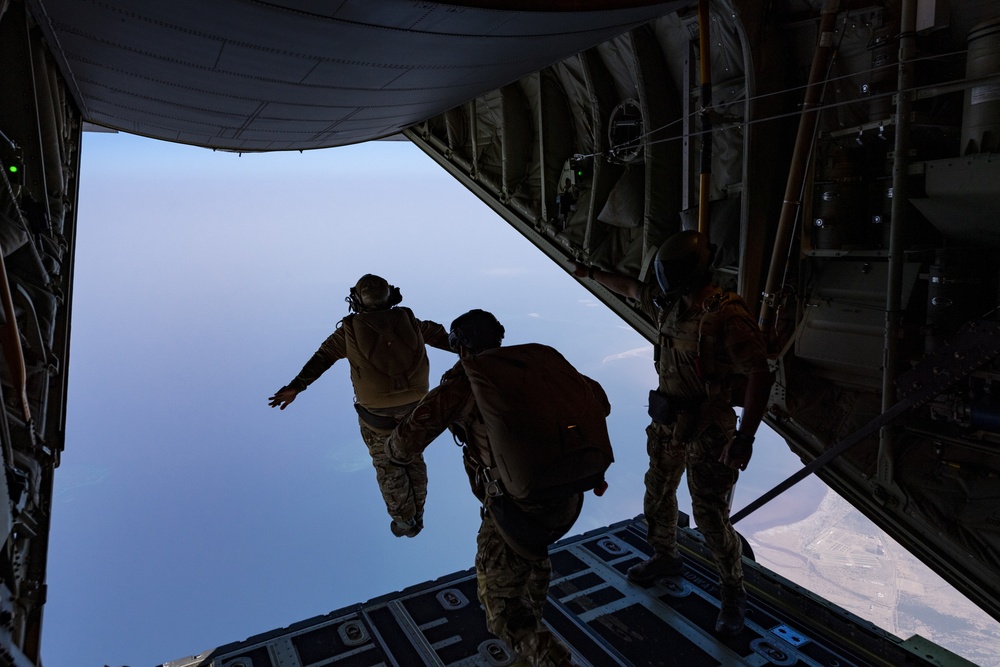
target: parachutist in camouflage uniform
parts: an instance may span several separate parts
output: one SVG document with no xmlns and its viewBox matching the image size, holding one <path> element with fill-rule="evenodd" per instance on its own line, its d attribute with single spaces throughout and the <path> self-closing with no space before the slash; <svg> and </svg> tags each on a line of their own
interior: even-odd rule
<svg viewBox="0 0 1000 667">
<path fill-rule="evenodd" d="M 657 284 L 644 284 L 630 277 L 575 264 L 574 275 L 595 280 L 623 296 L 638 299 L 644 311 L 658 322 L 660 337 L 657 353 L 658 390 L 650 393 L 650 415 L 654 421 L 647 427 L 647 449 L 651 464 L 645 476 L 644 512 L 655 556 L 629 569 L 628 580 L 649 587 L 661 576 L 682 574 L 683 564 L 676 546 L 677 503 L 676 490 L 686 469 L 695 520 L 718 565 L 722 587 L 722 604 L 715 631 L 725 634 L 737 634 L 743 627 L 747 601 L 743 583 L 741 542 L 730 521 L 729 501 L 740 470 L 745 470 L 752 453 L 752 443 L 766 407 L 771 382 L 764 340 L 746 305 L 737 295 L 721 290 L 710 283 L 713 250 L 703 233 L 687 231 L 671 236 L 659 249 L 655 262 Z M 734 401 L 745 406 L 738 430 L 732 405 Z M 741 389 L 736 379 L 744 376 L 747 385 Z"/>
<path fill-rule="evenodd" d="M 406 466 L 392 465 L 385 454 L 385 441 L 399 420 L 408 413 L 428 391 L 429 364 L 424 344 L 450 351 L 445 328 L 436 322 L 418 320 L 408 308 L 395 306 L 401 301 L 400 291 L 378 276 L 366 273 L 351 290 L 347 299 L 352 313 L 344 318 L 293 380 L 270 397 L 269 406 L 283 409 L 337 361 L 346 358 L 350 365 L 361 434 L 372 458 L 379 487 L 392 522 L 390 528 L 394 535 L 412 537 L 420 532 L 427 489 L 427 472 L 422 457 L 416 457 Z"/>
<path fill-rule="evenodd" d="M 539 501 L 515 500 L 502 487 L 502 483 L 491 478 L 490 470 L 495 468 L 489 436 L 468 375 L 461 361 L 444 374 L 441 381 L 400 424 L 386 443 L 391 459 L 405 462 L 418 455 L 447 427 L 463 444 L 463 460 L 473 492 L 483 505 L 475 562 L 479 599 L 485 610 L 488 629 L 516 652 L 521 660 L 540 667 L 567 667 L 572 665 L 570 651 L 542 624 L 542 610 L 547 597 L 551 570 L 547 547 L 567 533 L 582 510 L 583 494 L 578 492 Z M 455 320 L 449 333 L 453 348 L 463 359 L 500 346 L 505 331 L 494 316 L 482 310 L 473 310 Z M 598 404 L 609 413 L 610 407 L 601 385 L 582 375 Z"/>
</svg>

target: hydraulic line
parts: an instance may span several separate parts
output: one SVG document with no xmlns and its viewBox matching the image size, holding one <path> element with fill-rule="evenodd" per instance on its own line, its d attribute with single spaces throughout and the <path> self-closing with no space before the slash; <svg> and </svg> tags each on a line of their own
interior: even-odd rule
<svg viewBox="0 0 1000 667">
<path fill-rule="evenodd" d="M 835 50 L 834 29 L 840 5 L 840 0 L 824 0 L 820 21 L 817 44 L 811 67 L 782 206 L 759 318 L 759 326 L 766 334 L 773 324 L 773 315 L 776 305 L 777 293 L 781 286 L 785 271 L 786 259 L 800 205 L 800 196 L 819 116 L 819 105 L 823 88 L 823 82 L 831 59 Z"/>
<path fill-rule="evenodd" d="M 698 5 L 700 80 L 700 94 L 702 110 L 701 117 L 701 149 L 699 187 L 698 232 L 709 235 L 711 166 L 713 145 L 711 116 L 712 98 L 709 0 L 699 0 Z"/>
<path fill-rule="evenodd" d="M 892 199 L 890 219 L 888 271 L 886 294 L 882 391 L 882 410 L 888 409 L 895 395 L 893 384 L 899 371 L 899 340 L 902 295 L 903 243 L 907 217 L 910 119 L 912 104 L 912 94 L 908 92 L 913 82 L 913 66 L 910 62 L 916 53 L 916 0 L 903 0 L 899 43 L 896 118 L 892 175 Z M 896 445 L 896 434 L 892 428 L 883 428 L 881 432 L 877 477 L 883 488 L 892 488 Z"/>
</svg>

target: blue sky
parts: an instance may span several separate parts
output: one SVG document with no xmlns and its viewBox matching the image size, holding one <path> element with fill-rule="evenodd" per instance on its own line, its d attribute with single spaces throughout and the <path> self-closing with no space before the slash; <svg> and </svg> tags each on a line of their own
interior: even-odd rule
<svg viewBox="0 0 1000 667">
<path fill-rule="evenodd" d="M 655 382 L 650 346 L 409 142 L 378 142 L 326 151 L 238 156 L 108 133 L 85 135 L 74 290 L 66 448 L 56 476 L 42 655 L 47 667 L 157 665 L 472 566 L 479 510 L 467 487 L 458 450 L 446 435 L 427 450 L 430 486 L 423 533 L 415 539 L 393 538 L 358 429 L 346 364 L 338 364 L 283 412 L 267 407 L 267 397 L 293 377 L 348 309 L 343 299 L 361 274 L 375 272 L 397 285 L 416 316 L 445 324 L 472 307 L 493 311 L 507 329 L 507 343 L 540 342 L 555 346 L 582 371 L 605 385 L 613 407 L 609 423 L 616 455 L 605 497 L 588 496 L 576 533 L 641 513 L 646 392 Z M 735 506 L 741 507 L 800 466 L 777 436 L 765 432 L 739 485 Z M 766 510 L 772 522 L 819 501 L 820 483 L 809 479 L 794 490 L 797 499 Z M 451 354 L 431 350 L 432 383 L 453 363 Z M 682 489 L 681 509 L 691 507 Z"/>
<path fill-rule="evenodd" d="M 474 306 L 491 310 L 505 323 L 510 343 L 534 340 L 556 345 L 582 370 L 614 389 L 634 389 L 634 406 L 616 405 L 616 417 L 637 443 L 634 449 L 621 445 L 616 469 L 642 468 L 641 399 L 651 374 L 648 354 L 604 361 L 645 343 L 409 143 L 385 142 L 318 152 L 241 156 L 148 141 L 127 135 L 86 134 L 84 146 L 73 316 L 67 446 L 56 478 L 43 656 L 48 666 L 158 664 L 471 566 L 478 516 L 454 445 L 444 437 L 428 452 L 431 480 L 425 531 L 414 541 L 392 537 L 358 430 L 347 366 L 338 364 L 284 412 L 268 408 L 266 398 L 291 378 L 347 311 L 346 290 L 365 272 L 379 273 L 401 288 L 405 303 L 421 317 L 445 323 Z M 630 478 L 601 499 L 591 498 L 580 529 L 636 515 L 641 507 Z M 454 362 L 449 354 L 432 351 L 433 381 Z"/>
</svg>

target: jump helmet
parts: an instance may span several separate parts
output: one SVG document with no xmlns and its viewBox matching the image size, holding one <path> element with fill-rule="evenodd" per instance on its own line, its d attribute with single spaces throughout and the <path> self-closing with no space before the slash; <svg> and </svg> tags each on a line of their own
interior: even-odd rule
<svg viewBox="0 0 1000 667">
<path fill-rule="evenodd" d="M 709 281 L 711 274 L 710 267 L 715 254 L 715 247 L 709 243 L 706 235 L 695 230 L 685 230 L 670 237 L 661 245 L 654 259 L 654 269 L 657 280 L 664 293 L 672 297 L 687 294 Z"/>
<path fill-rule="evenodd" d="M 452 322 L 448 339 L 450 348 L 458 353 L 460 347 L 464 346 L 474 354 L 500 346 L 505 334 L 504 328 L 493 314 L 480 309 L 473 309 L 461 315 Z"/>
<path fill-rule="evenodd" d="M 382 277 L 372 274 L 366 274 L 360 278 L 355 286 L 351 288 L 350 293 L 346 300 L 352 312 L 360 312 L 386 309 L 399 303 L 401 299 L 399 289 L 391 285 Z"/>
</svg>

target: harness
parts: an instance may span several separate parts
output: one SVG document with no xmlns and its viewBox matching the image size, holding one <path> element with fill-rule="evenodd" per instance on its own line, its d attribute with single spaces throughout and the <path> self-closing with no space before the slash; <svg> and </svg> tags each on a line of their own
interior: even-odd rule
<svg viewBox="0 0 1000 667">
<path fill-rule="evenodd" d="M 660 311 L 657 322 L 659 333 L 658 343 L 653 360 L 662 379 L 674 373 L 680 378 L 686 377 L 688 364 L 701 389 L 699 399 L 729 398 L 729 387 L 722 384 L 725 378 L 721 377 L 716 361 L 716 344 L 719 330 L 724 320 L 722 314 L 725 306 L 739 297 L 728 292 L 720 291 L 711 295 L 702 302 L 700 311 L 694 319 L 675 320 L 672 325 L 667 321 L 677 302 L 667 309 Z M 683 360 L 678 364 L 674 355 L 668 355 L 665 361 L 662 352 L 666 349 L 674 351 L 677 356 L 690 357 L 690 361 Z M 665 369 L 662 364 L 670 364 Z"/>
<path fill-rule="evenodd" d="M 495 498 L 504 495 L 503 484 L 500 480 L 500 475 L 493 461 L 493 451 L 481 452 L 491 459 L 489 464 L 470 454 L 466 456 L 466 460 L 475 467 L 473 474 L 476 483 L 482 486 L 484 495 L 483 502 L 485 507 L 486 498 Z M 452 440 L 461 448 L 472 450 L 471 438 L 462 423 L 452 423 L 450 427 Z M 478 419 L 482 424 L 482 415 Z"/>
</svg>

